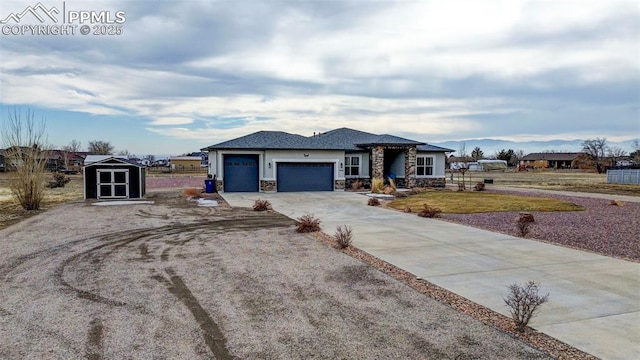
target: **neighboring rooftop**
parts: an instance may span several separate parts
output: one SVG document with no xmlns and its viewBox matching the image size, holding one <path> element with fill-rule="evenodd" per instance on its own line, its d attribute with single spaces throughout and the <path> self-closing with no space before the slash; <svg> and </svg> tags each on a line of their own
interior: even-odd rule
<svg viewBox="0 0 640 360">
<path fill-rule="evenodd" d="M 579 152 L 577 153 L 532 153 L 527 155 L 520 159 L 522 161 L 551 160 L 549 161 L 572 161 L 584 154 Z"/>
</svg>

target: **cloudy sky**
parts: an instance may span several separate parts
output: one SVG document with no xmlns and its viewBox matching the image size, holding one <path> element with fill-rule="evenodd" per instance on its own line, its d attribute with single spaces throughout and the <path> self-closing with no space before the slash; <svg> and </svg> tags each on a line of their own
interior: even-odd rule
<svg viewBox="0 0 640 360">
<path fill-rule="evenodd" d="M 40 1 L 44 7 L 68 11 L 108 12 L 111 20 L 119 10 L 126 13 L 121 35 L 63 35 L 10 34 L 23 24 L 41 24 L 31 13 L 0 26 L 0 109 L 3 119 L 11 109 L 30 109 L 46 119 L 50 142 L 61 147 L 72 140 L 109 140 L 115 147 L 140 154 L 178 154 L 260 130 L 280 130 L 306 135 L 344 126 L 376 133 L 388 133 L 428 142 L 477 138 L 498 138 L 517 141 L 604 137 L 616 141 L 640 137 L 640 4 L 637 0 L 521 1 L 342 1 L 234 1 Z M 38 1 L 1 1 L 0 19 L 19 13 Z"/>
</svg>

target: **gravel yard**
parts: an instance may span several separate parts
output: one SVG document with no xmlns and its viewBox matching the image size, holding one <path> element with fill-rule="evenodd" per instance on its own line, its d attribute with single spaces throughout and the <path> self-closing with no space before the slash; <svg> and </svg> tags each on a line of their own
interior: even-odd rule
<svg viewBox="0 0 640 360">
<path fill-rule="evenodd" d="M 640 242 L 638 238 L 640 231 L 640 202 L 626 202 L 619 206 L 611 205 L 610 200 L 563 196 L 559 195 L 541 194 L 530 192 L 526 196 L 539 196 L 556 198 L 583 206 L 585 211 L 555 212 L 533 212 L 536 221 L 527 237 L 602 254 L 634 261 L 640 261 Z M 476 214 L 443 214 L 440 218 L 444 220 L 517 236 L 518 232 L 514 221 L 518 216 L 519 212 L 493 212 Z M 495 192 L 509 193 L 523 195 L 522 193 L 502 191 Z"/>
<path fill-rule="evenodd" d="M 294 233 L 290 219 L 273 212 L 261 213 L 241 209 L 217 208 L 199 208 L 173 191 L 148 194 L 157 204 L 101 207 L 84 202 L 69 203 L 23 221 L 0 232 L 0 357 L 8 359 L 37 358 L 59 359 L 144 358 L 292 358 L 549 358 L 518 340 L 419 293 L 402 283 L 308 236 Z"/>
</svg>

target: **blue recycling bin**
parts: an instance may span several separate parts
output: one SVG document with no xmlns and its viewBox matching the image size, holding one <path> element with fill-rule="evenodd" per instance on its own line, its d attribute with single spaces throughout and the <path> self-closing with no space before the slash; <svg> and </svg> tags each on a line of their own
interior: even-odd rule
<svg viewBox="0 0 640 360">
<path fill-rule="evenodd" d="M 214 191 L 214 180 L 210 179 L 206 179 L 205 181 L 204 179 L 205 185 L 205 192 L 208 193 L 213 193 Z"/>
</svg>

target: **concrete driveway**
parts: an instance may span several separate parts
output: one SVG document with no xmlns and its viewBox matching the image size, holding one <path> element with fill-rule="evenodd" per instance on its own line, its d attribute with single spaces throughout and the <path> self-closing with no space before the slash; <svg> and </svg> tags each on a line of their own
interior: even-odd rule
<svg viewBox="0 0 640 360">
<path fill-rule="evenodd" d="M 509 315 L 503 301 L 509 284 L 534 280 L 542 284 L 542 291 L 550 293 L 550 301 L 542 306 L 540 312 L 530 325 L 536 329 L 593 355 L 608 359 L 636 359 L 640 353 L 640 264 L 446 222 L 374 207 L 367 206 L 367 197 L 361 194 L 346 192 L 308 192 L 304 193 L 226 193 L 222 195 L 233 207 L 250 207 L 256 199 L 268 199 L 275 210 L 294 219 L 309 212 L 321 219 L 324 232 L 333 234 L 337 226 L 345 224 L 353 228 L 355 246 L 431 282 L 505 315 Z"/>
</svg>

